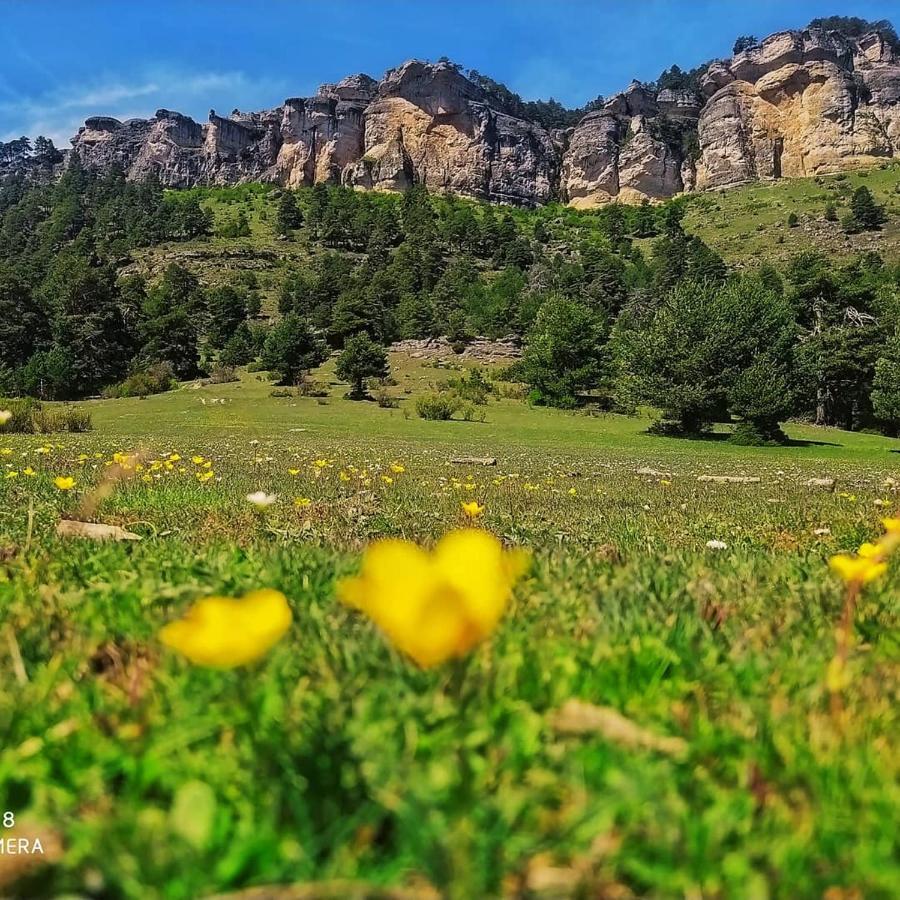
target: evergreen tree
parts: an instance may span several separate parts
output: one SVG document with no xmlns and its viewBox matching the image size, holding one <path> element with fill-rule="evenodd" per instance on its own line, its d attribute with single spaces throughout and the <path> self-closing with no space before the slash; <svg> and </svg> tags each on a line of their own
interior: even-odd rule
<svg viewBox="0 0 900 900">
<path fill-rule="evenodd" d="M 390 374 L 385 348 L 374 342 L 364 331 L 347 338 L 336 365 L 336 374 L 342 380 L 351 383 L 350 398 L 361 399 L 365 397 L 367 380 L 371 378 L 385 378 Z"/>
<path fill-rule="evenodd" d="M 245 323 L 248 314 L 245 296 L 234 288 L 230 286 L 220 286 L 208 291 L 208 308 L 209 326 L 207 332 L 207 337 L 211 346 L 217 349 L 222 349 L 234 334 L 241 324 Z"/>
<path fill-rule="evenodd" d="M 531 388 L 531 401 L 540 404 L 563 407 L 573 407 L 582 393 L 598 385 L 603 371 L 604 347 L 606 336 L 605 324 L 590 309 L 578 302 L 554 295 L 542 305 L 527 338 L 525 351 L 517 368 L 520 376 Z"/>
<path fill-rule="evenodd" d="M 265 340 L 261 357 L 262 365 L 279 376 L 281 384 L 295 385 L 310 370 L 321 364 L 327 357 L 327 349 L 325 343 L 316 332 L 309 320 L 292 313 L 271 328 Z"/>
<path fill-rule="evenodd" d="M 283 191 L 279 200 L 276 222 L 277 233 L 284 237 L 289 237 L 294 230 L 302 225 L 302 214 L 298 206 L 293 192 L 286 190 Z"/>
<path fill-rule="evenodd" d="M 850 211 L 844 222 L 844 230 L 850 233 L 869 230 L 878 230 L 886 220 L 884 208 L 876 203 L 870 190 L 863 184 L 855 190 L 852 196 L 850 204 Z"/>
</svg>

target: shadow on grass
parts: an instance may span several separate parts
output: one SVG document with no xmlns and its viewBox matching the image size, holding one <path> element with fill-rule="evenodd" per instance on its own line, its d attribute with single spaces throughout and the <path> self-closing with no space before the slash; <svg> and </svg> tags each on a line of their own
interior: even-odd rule
<svg viewBox="0 0 900 900">
<path fill-rule="evenodd" d="M 672 439 L 697 442 L 727 443 L 732 436 L 730 432 L 708 432 L 689 435 L 683 434 L 660 434 L 648 428 L 644 433 L 652 437 L 664 437 Z M 826 447 L 842 447 L 840 443 L 824 441 L 803 439 L 794 439 L 788 438 L 785 442 L 773 444 L 733 444 L 737 446 L 760 449 L 774 449 L 821 446 Z M 900 453 L 900 449 L 889 451 L 895 453 Z"/>
</svg>

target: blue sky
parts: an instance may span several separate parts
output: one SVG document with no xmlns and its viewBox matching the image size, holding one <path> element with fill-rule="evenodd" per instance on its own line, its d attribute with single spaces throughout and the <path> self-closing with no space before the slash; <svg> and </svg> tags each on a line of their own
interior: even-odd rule
<svg viewBox="0 0 900 900">
<path fill-rule="evenodd" d="M 149 116 L 159 107 L 175 108 L 204 122 L 210 108 L 226 114 L 234 108 L 259 109 L 277 105 L 288 96 L 310 96 L 319 84 L 362 70 L 376 77 L 407 58 L 436 59 L 443 55 L 503 82 L 527 99 L 554 97 L 572 107 L 624 88 L 632 78 L 651 80 L 672 62 L 688 69 L 709 58 L 729 55 L 735 37 L 742 34 L 764 35 L 782 29 L 805 25 L 812 17 L 837 13 L 875 19 L 892 17 L 900 29 L 900 11 L 895 0 L 554 0 L 311 0 L 259 0 L 247 3 L 219 0 L 0 0 L 0 139 L 45 133 L 64 147 L 87 115 Z"/>
</svg>

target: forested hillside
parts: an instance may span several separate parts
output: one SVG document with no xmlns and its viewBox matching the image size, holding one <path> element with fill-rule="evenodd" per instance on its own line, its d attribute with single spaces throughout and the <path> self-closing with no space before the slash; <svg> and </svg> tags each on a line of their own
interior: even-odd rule
<svg viewBox="0 0 900 900">
<path fill-rule="evenodd" d="M 896 226 L 887 185 L 896 184 L 896 168 L 873 172 L 874 195 L 858 175 L 856 186 L 816 179 L 799 215 L 776 200 L 757 205 L 756 214 L 776 252 L 741 255 L 728 240 L 719 240 L 717 219 L 726 205 L 743 203 L 738 192 L 636 206 L 611 205 L 592 212 L 551 205 L 531 211 L 482 204 L 413 188 L 403 195 L 359 192 L 321 184 L 294 192 L 262 185 L 165 191 L 154 181 L 127 182 L 119 171 L 97 176 L 75 162 L 55 184 L 7 178 L 0 192 L 0 393 L 55 399 L 167 389 L 173 382 L 248 364 L 271 371 L 292 384 L 357 334 L 371 352 L 398 339 L 445 335 L 461 349 L 474 335 L 521 337 L 525 355 L 504 377 L 526 383 L 531 402 L 567 407 L 589 403 L 625 412 L 646 404 L 662 410 L 660 429 L 693 433 L 736 415 L 746 441 L 780 440 L 778 423 L 792 416 L 849 428 L 895 429 L 900 421 L 900 267 L 893 252 L 877 253 Z M 802 241 L 818 227 L 832 230 L 842 253 L 820 253 Z"/>
</svg>

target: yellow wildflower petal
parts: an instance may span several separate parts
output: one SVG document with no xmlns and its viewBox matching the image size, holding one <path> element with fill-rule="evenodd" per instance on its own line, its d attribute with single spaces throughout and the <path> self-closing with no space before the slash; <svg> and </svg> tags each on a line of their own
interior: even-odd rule
<svg viewBox="0 0 900 900">
<path fill-rule="evenodd" d="M 195 664 L 215 668 L 232 668 L 250 663 L 260 658 L 278 642 L 290 627 L 292 616 L 285 595 L 272 589 L 260 589 L 237 599 L 217 596 L 199 599 L 182 619 L 169 623 L 160 630 L 160 640 L 169 647 L 179 652 Z"/>
</svg>

